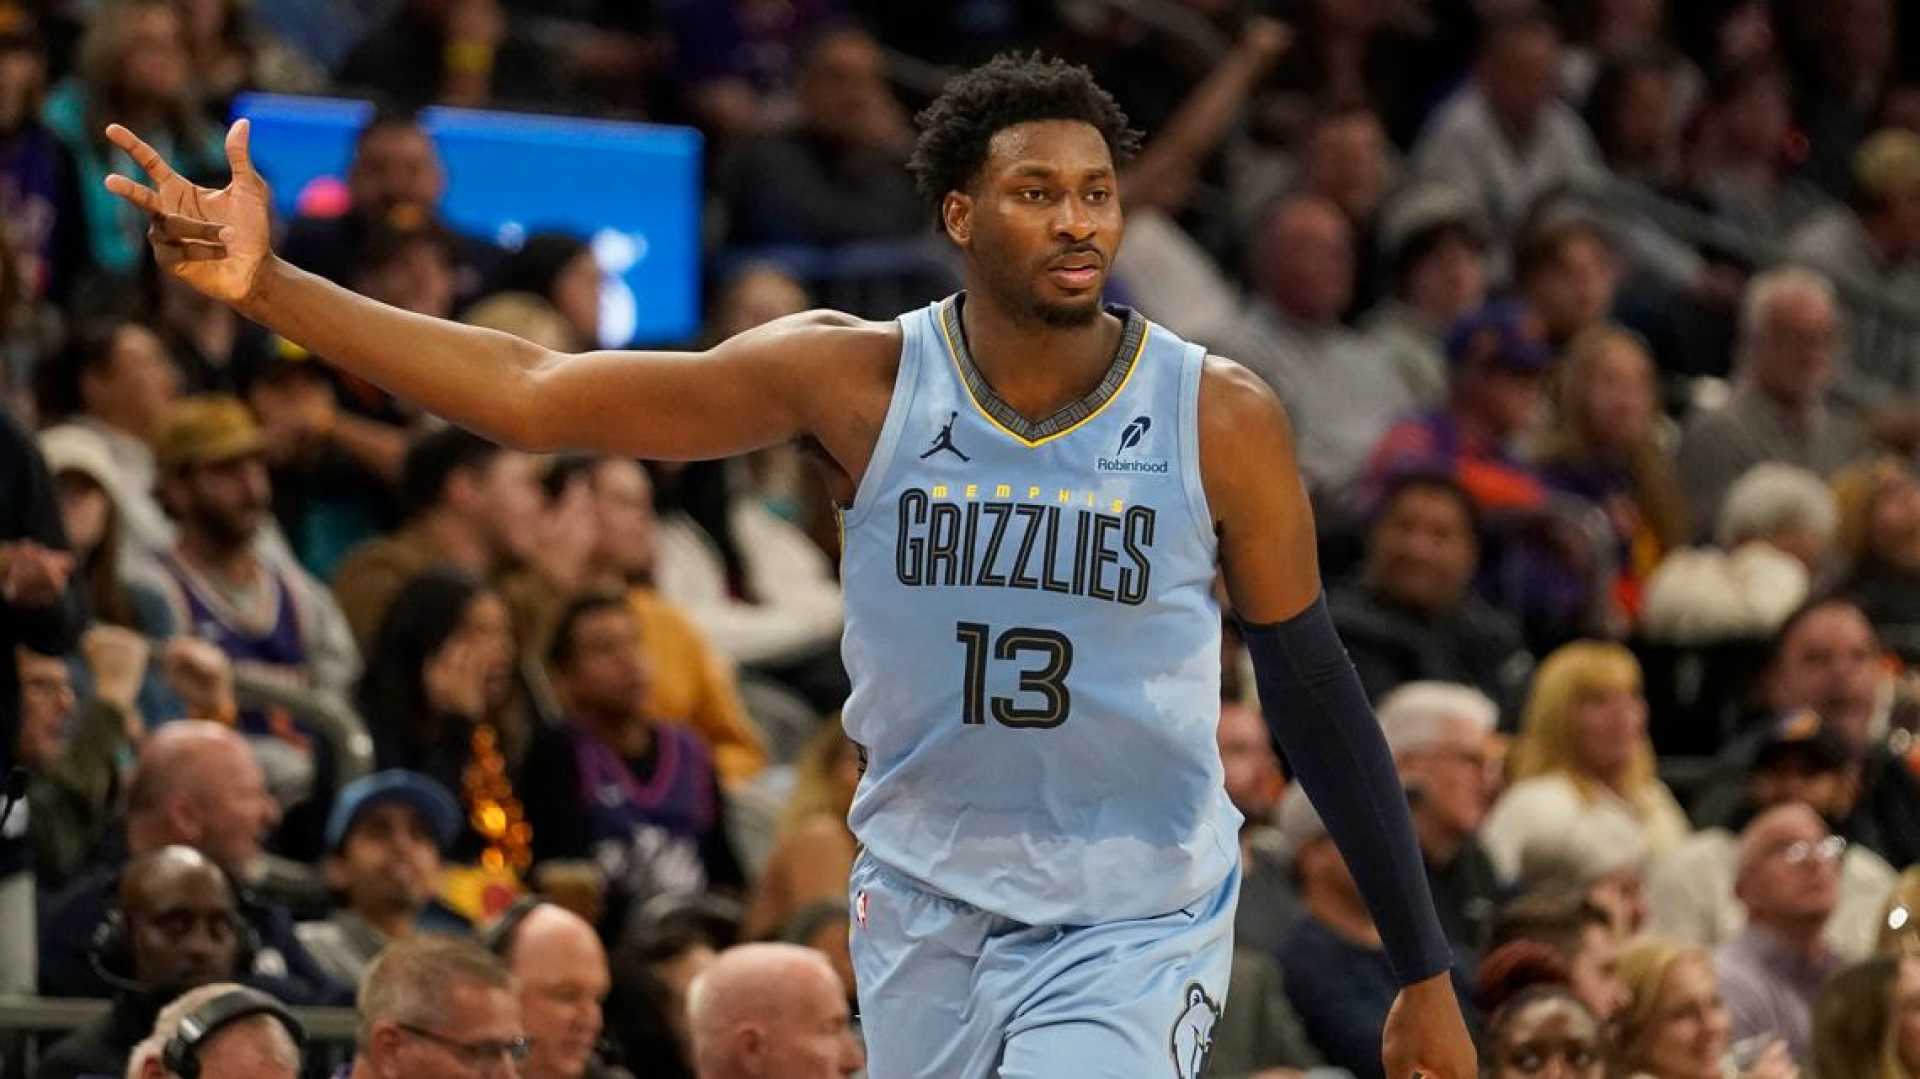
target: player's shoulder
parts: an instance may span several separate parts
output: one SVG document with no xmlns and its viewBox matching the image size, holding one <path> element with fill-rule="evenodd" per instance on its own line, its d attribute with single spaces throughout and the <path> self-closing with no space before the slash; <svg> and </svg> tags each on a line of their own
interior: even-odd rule
<svg viewBox="0 0 1920 1079">
<path fill-rule="evenodd" d="M 753 332 L 784 338 L 792 343 L 804 343 L 839 353 L 875 353 L 899 349 L 903 333 L 897 320 L 873 321 L 832 309 L 812 309 L 773 320 Z"/>
<path fill-rule="evenodd" d="M 1220 355 L 1209 353 L 1203 361 L 1198 405 L 1201 428 L 1223 427 L 1229 430 L 1244 430 L 1248 425 L 1269 424 L 1287 425 L 1286 412 L 1279 397 L 1267 383 L 1244 365 Z"/>
</svg>

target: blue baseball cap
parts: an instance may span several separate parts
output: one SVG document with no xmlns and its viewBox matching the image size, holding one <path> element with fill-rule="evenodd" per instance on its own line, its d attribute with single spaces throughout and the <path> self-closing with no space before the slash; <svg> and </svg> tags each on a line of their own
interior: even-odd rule
<svg viewBox="0 0 1920 1079">
<path fill-rule="evenodd" d="M 362 813 L 378 804 L 399 803 L 414 808 L 426 823 L 443 853 L 456 836 L 462 820 L 462 814 L 452 795 L 437 780 L 413 771 L 390 769 L 367 775 L 350 783 L 339 792 L 328 818 L 325 839 L 329 852 L 338 852 Z"/>
<path fill-rule="evenodd" d="M 1488 362 L 1508 369 L 1529 372 L 1543 372 L 1553 363 L 1553 354 L 1547 342 L 1543 324 L 1525 304 L 1515 300 L 1497 300 L 1486 304 L 1458 320 L 1446 336 L 1446 352 L 1450 364 L 1457 369 L 1471 362 Z"/>
</svg>

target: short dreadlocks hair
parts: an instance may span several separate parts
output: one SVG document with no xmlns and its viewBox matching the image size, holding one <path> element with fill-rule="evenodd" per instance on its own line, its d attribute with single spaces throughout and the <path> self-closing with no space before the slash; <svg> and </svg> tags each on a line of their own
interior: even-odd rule
<svg viewBox="0 0 1920 1079">
<path fill-rule="evenodd" d="M 1127 163 L 1139 150 L 1142 133 L 1129 127 L 1127 116 L 1109 93 L 1099 87 L 1086 67 L 1036 53 L 1003 54 L 950 80 L 939 97 L 915 117 L 921 133 L 907 165 L 919 192 L 932 209 L 936 229 L 942 226 L 941 206 L 948 192 L 967 188 L 985 162 L 991 137 L 1005 128 L 1026 122 L 1059 119 L 1085 122 L 1100 131 L 1117 166 Z"/>
</svg>

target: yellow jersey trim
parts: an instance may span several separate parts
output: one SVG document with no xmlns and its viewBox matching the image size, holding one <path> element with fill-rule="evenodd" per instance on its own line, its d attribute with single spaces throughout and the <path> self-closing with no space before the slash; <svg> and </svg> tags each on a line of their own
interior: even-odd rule
<svg viewBox="0 0 1920 1079">
<path fill-rule="evenodd" d="M 1120 383 L 1106 399 L 1079 420 L 1063 429 L 1031 440 L 1002 424 L 978 399 L 959 359 L 957 348 L 944 318 L 936 316 L 934 320 L 939 328 L 957 377 L 970 403 L 979 415 L 988 421 L 991 425 L 1027 448 L 1035 448 L 1072 433 L 1101 415 L 1111 404 L 1121 396 L 1137 369 L 1152 329 L 1150 321 L 1144 323 L 1139 342 L 1128 362 L 1126 371 Z"/>
</svg>

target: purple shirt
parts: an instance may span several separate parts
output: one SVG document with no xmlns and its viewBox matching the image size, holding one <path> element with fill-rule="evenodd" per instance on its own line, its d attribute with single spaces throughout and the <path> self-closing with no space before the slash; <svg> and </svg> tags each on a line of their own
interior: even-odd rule
<svg viewBox="0 0 1920 1079">
<path fill-rule="evenodd" d="M 1761 926 L 1751 926 L 1716 949 L 1714 956 L 1721 994 L 1732 1016 L 1733 1037 L 1737 1040 L 1759 1035 L 1773 1035 L 1782 1039 L 1797 1062 L 1805 1064 L 1811 1056 L 1811 1009 L 1826 977 L 1844 964 L 1821 944 L 1817 957 L 1811 957 L 1788 946 L 1777 934 Z"/>
</svg>

